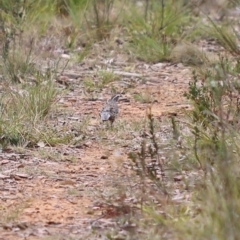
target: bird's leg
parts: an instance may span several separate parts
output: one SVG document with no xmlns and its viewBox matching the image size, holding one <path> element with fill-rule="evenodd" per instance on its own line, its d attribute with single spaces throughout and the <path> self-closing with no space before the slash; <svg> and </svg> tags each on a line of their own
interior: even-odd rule
<svg viewBox="0 0 240 240">
<path fill-rule="evenodd" d="M 112 130 L 113 128 L 113 121 L 110 121 L 111 127 Z"/>
</svg>

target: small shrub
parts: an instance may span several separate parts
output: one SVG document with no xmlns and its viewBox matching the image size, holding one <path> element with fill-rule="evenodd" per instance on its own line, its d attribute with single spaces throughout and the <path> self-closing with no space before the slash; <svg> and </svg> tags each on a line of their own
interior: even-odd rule
<svg viewBox="0 0 240 240">
<path fill-rule="evenodd" d="M 33 142 L 35 143 L 39 141 L 38 135 L 37 125 L 41 124 L 50 112 L 52 106 L 56 100 L 57 91 L 52 80 L 46 80 L 47 81 L 43 81 L 36 84 L 30 84 L 23 86 L 6 87 L 3 95 L 1 101 L 2 105 L 1 120 L 1 129 L 0 134 L 2 138 L 3 147 L 8 144 L 17 145 L 24 145 L 28 142 Z"/>
<path fill-rule="evenodd" d="M 118 80 L 119 78 L 118 76 L 113 73 L 115 72 L 109 71 L 99 71 L 97 74 L 97 78 L 99 78 L 95 80 L 92 78 L 85 78 L 83 82 L 84 90 L 85 88 L 85 93 L 90 94 L 92 100 L 95 99 L 95 95 L 102 91 L 104 88 L 105 87 L 114 82 Z"/>
<path fill-rule="evenodd" d="M 183 6 L 182 2 L 175 2 L 171 5 L 171 1 L 162 1 L 158 2 L 154 1 L 146 1 L 145 11 L 141 12 L 141 10 L 137 11 L 135 8 L 127 18 L 129 22 L 128 26 L 128 30 L 130 41 L 130 49 L 134 52 L 136 56 L 143 60 L 150 62 L 157 62 L 165 60 L 169 60 L 169 58 L 172 48 L 175 46 L 176 42 L 180 40 L 182 35 L 184 26 L 188 23 L 189 14 L 187 8 Z"/>
<path fill-rule="evenodd" d="M 211 71 L 206 70 L 206 74 L 204 78 L 200 78 L 194 72 L 193 80 L 189 85 L 189 90 L 185 95 L 193 104 L 193 108 L 190 112 L 190 129 L 193 135 L 192 140 L 192 145 L 195 158 L 204 172 L 204 176 L 199 178 L 198 184 L 196 184 L 195 191 L 197 197 L 193 199 L 193 203 L 199 207 L 192 209 L 195 221 L 189 220 L 192 224 L 187 224 L 189 231 L 183 230 L 184 234 L 184 239 L 192 239 L 192 236 L 198 236 L 198 239 L 206 239 L 210 238 L 221 239 L 229 238 L 233 239 L 237 238 L 239 226 L 238 216 L 240 212 L 240 208 L 238 199 L 240 192 L 238 176 L 239 176 L 239 141 L 240 139 L 238 121 L 239 115 L 239 102 L 238 98 L 240 89 L 237 78 L 239 72 L 238 61 L 232 61 L 225 57 L 221 57 L 218 63 L 210 67 Z"/>
<path fill-rule="evenodd" d="M 151 109 L 149 109 L 148 116 L 147 114 L 149 125 L 150 137 L 150 141 L 148 144 L 144 139 L 141 143 L 141 149 L 138 153 L 130 152 L 128 157 L 132 160 L 133 164 L 133 168 L 143 181 L 145 181 L 145 179 L 150 179 L 155 183 L 167 194 L 167 190 L 165 189 L 164 180 L 164 176 L 165 174 L 164 169 L 164 165 L 160 158 L 159 151 L 159 142 L 155 136 L 154 119 L 151 113 Z"/>
<path fill-rule="evenodd" d="M 175 46 L 171 53 L 171 57 L 170 57 L 173 62 L 180 62 L 186 65 L 195 66 L 201 66 L 201 65 L 209 63 L 209 58 L 208 58 L 206 53 L 198 48 L 198 47 L 192 44 L 183 43 Z"/>
<path fill-rule="evenodd" d="M 231 23 L 229 23 L 225 26 L 226 25 L 218 25 L 213 21 L 209 18 L 211 25 L 209 32 L 210 35 L 219 42 L 222 47 L 223 47 L 232 54 L 236 56 L 238 56 L 240 52 L 239 47 L 239 41 L 240 39 L 238 34 L 233 28 Z"/>
<path fill-rule="evenodd" d="M 87 31 L 89 36 L 89 40 L 93 41 L 93 42 L 97 40 L 98 41 L 109 39 L 112 29 L 115 27 L 119 17 L 120 16 L 122 11 L 122 7 L 115 8 L 115 0 L 100 0 L 102 1 L 95 0 L 91 0 L 88 5 L 87 10 L 85 14 L 86 28 Z M 125 2 L 120 2 L 121 5 L 124 5 Z"/>
<path fill-rule="evenodd" d="M 143 103 L 151 103 L 153 102 L 153 98 L 151 94 L 147 93 L 137 93 L 139 94 L 134 94 L 134 96 L 133 96 L 135 100 L 140 102 Z"/>
</svg>

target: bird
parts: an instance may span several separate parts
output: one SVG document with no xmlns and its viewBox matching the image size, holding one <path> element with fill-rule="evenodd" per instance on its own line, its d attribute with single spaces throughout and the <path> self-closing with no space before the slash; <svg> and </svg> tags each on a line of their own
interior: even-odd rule
<svg viewBox="0 0 240 240">
<path fill-rule="evenodd" d="M 100 113 L 101 120 L 104 121 L 110 121 L 112 127 L 113 122 L 114 122 L 116 117 L 117 117 L 119 111 L 118 110 L 118 100 L 121 95 L 119 94 L 115 94 L 117 95 L 112 96 L 105 104 L 102 109 Z"/>
</svg>

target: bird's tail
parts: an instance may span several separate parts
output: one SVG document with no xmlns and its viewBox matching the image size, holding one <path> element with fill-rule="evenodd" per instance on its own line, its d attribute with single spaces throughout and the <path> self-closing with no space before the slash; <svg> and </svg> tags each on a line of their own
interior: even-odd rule
<svg viewBox="0 0 240 240">
<path fill-rule="evenodd" d="M 110 113 L 108 112 L 101 112 L 100 117 L 101 115 L 101 120 L 104 121 L 105 121 L 109 120 L 110 116 Z"/>
</svg>

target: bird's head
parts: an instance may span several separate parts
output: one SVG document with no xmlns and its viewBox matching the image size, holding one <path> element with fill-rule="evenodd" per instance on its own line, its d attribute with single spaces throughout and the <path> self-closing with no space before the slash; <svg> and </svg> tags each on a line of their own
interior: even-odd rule
<svg viewBox="0 0 240 240">
<path fill-rule="evenodd" d="M 111 96 L 113 97 L 109 100 L 117 102 L 118 100 L 122 95 L 121 94 L 117 94 L 113 96 Z"/>
</svg>

